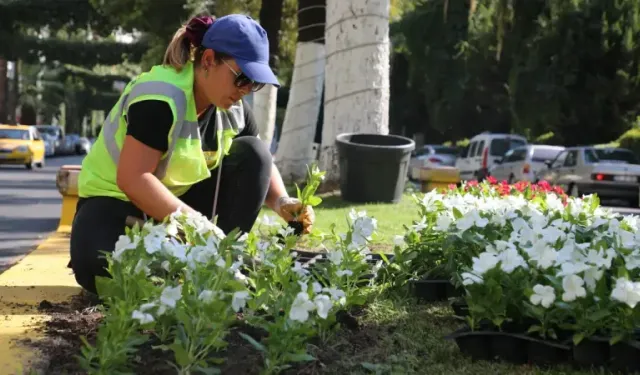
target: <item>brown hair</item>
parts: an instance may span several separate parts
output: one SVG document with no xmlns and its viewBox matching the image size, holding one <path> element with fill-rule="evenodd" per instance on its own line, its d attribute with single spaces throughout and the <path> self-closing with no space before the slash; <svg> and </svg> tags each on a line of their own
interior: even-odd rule
<svg viewBox="0 0 640 375">
<path fill-rule="evenodd" d="M 199 65 L 203 52 L 207 49 L 201 46 L 202 40 L 207 30 L 215 21 L 215 17 L 211 16 L 202 16 L 192 18 L 188 23 L 182 26 L 177 30 L 167 48 L 163 60 L 163 65 L 170 65 L 178 71 L 180 71 L 188 61 L 194 61 L 196 65 Z M 229 56 L 214 51 L 217 61 L 227 58 Z"/>
</svg>

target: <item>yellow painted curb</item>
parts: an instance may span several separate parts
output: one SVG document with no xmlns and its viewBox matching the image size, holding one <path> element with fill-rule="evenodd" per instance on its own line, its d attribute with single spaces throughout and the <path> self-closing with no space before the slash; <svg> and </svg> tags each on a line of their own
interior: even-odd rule
<svg viewBox="0 0 640 375">
<path fill-rule="evenodd" d="M 58 231 L 49 237 L 31 253 L 15 265 L 0 275 L 0 374 L 21 374 L 40 359 L 41 354 L 33 348 L 23 345 L 20 341 L 28 338 L 35 340 L 43 338 L 43 332 L 34 328 L 41 327 L 49 316 L 38 311 L 38 304 L 43 300 L 55 303 L 70 301 L 73 296 L 79 294 L 81 290 L 67 265 L 69 260 L 69 231 Z"/>
</svg>

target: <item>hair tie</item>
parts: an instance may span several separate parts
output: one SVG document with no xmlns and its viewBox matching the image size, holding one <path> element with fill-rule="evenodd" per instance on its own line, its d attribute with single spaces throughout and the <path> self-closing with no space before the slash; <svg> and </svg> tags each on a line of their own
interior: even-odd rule
<svg viewBox="0 0 640 375">
<path fill-rule="evenodd" d="M 210 16 L 202 16 L 198 17 L 195 17 L 190 20 L 186 28 L 186 36 L 193 46 L 200 47 L 204 36 L 209 27 L 214 23 L 216 17 Z"/>
</svg>

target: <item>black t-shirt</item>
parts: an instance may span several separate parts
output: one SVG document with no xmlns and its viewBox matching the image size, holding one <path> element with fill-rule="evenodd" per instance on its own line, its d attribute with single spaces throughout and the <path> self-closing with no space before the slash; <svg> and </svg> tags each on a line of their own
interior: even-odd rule
<svg viewBox="0 0 640 375">
<path fill-rule="evenodd" d="M 168 136 L 173 120 L 173 114 L 170 107 L 166 102 L 158 100 L 145 100 L 133 104 L 129 107 L 127 115 L 127 134 L 132 136 L 140 142 L 152 148 L 160 151 L 164 153 L 168 148 Z M 199 126 L 201 131 L 206 128 L 205 134 L 201 136 L 204 148 L 212 151 L 216 151 L 218 146 L 215 134 L 215 115 L 216 107 L 213 106 L 199 117 Z M 245 128 L 235 137 L 244 136 L 258 136 L 259 130 L 252 112 L 246 102 L 243 101 Z"/>
</svg>

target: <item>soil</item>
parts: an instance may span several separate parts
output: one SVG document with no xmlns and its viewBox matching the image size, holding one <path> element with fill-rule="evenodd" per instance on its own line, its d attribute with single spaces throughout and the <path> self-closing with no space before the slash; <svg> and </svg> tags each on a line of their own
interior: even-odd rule
<svg viewBox="0 0 640 375">
<path fill-rule="evenodd" d="M 43 361 L 35 365 L 35 369 L 42 373 L 54 375 L 62 374 L 69 375 L 78 375 L 87 373 L 78 365 L 77 357 L 83 344 L 80 337 L 85 337 L 90 344 L 95 343 L 96 332 L 103 316 L 98 310 L 95 299 L 83 294 L 74 298 L 71 302 L 55 304 L 43 299 L 37 309 L 52 316 L 41 329 L 46 337 L 40 341 L 23 340 L 22 344 L 28 345 L 43 352 Z M 238 324 L 232 328 L 227 338 L 228 346 L 224 351 L 214 354 L 214 357 L 224 359 L 224 363 L 220 367 L 222 374 L 235 374 L 258 375 L 262 367 L 262 356 L 238 334 L 245 333 L 258 340 L 267 333 L 243 323 L 240 314 Z M 151 339 L 139 348 L 132 361 L 132 369 L 134 373 L 143 375 L 152 374 L 156 375 L 175 374 L 176 371 L 169 362 L 173 359 L 173 354 L 152 348 L 160 343 L 155 339 Z M 364 310 L 360 308 L 349 313 L 341 312 L 338 319 L 344 328 L 337 333 L 345 338 L 346 342 L 353 343 L 345 350 L 356 352 L 358 347 L 374 341 L 368 329 L 358 324 L 358 317 L 362 316 Z M 314 353 L 318 360 L 296 366 L 283 373 L 288 374 L 318 374 L 327 363 L 338 360 L 345 349 L 325 348 L 318 344 Z"/>
</svg>

